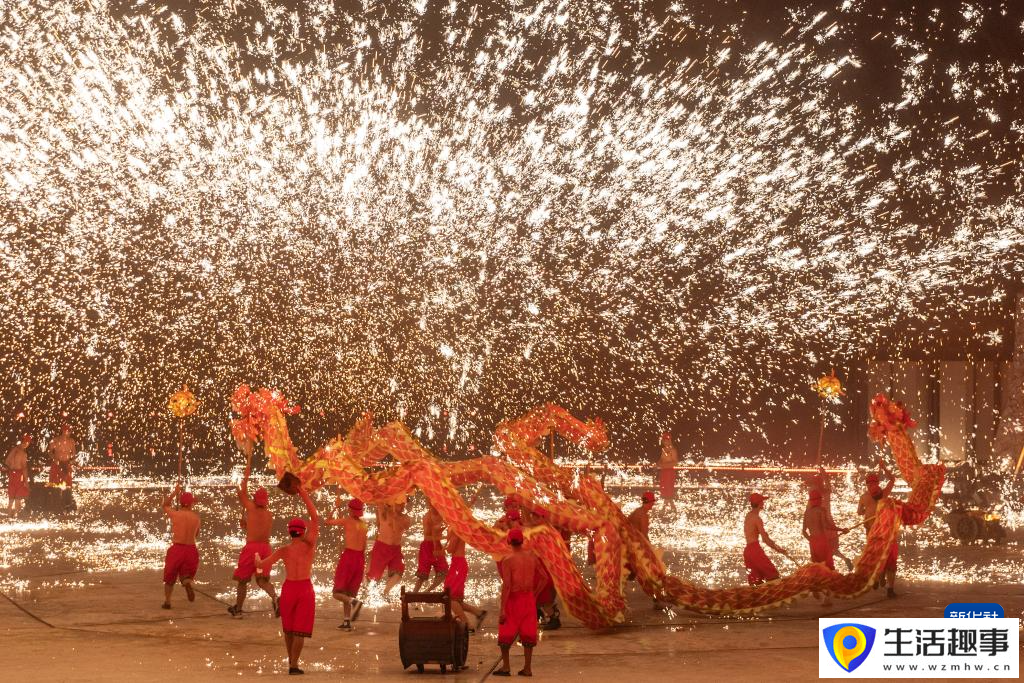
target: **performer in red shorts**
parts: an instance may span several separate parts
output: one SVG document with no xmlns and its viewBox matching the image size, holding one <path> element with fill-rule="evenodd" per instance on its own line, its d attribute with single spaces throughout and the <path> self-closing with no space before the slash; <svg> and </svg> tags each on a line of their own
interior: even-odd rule
<svg viewBox="0 0 1024 683">
<path fill-rule="evenodd" d="M 832 552 L 832 545 L 829 533 L 829 523 L 825 511 L 822 506 L 822 491 L 813 488 L 809 493 L 808 505 L 804 513 L 802 534 L 809 541 L 811 562 L 823 563 L 831 569 L 835 570 Z M 826 592 L 822 605 L 826 607 L 831 605 L 830 593 Z M 816 592 L 815 597 L 820 597 Z"/>
<path fill-rule="evenodd" d="M 448 571 L 448 566 L 441 540 L 444 530 L 444 520 L 428 499 L 428 508 L 422 520 L 423 528 L 423 540 L 420 544 L 417 571 L 417 581 L 413 592 L 419 592 L 421 587 L 430 577 L 431 569 L 435 575 L 434 581 L 428 587 L 428 592 L 436 589 L 443 581 Z"/>
<path fill-rule="evenodd" d="M 448 589 L 454 614 L 457 619 L 466 622 L 465 613 L 472 614 L 475 618 L 475 624 L 468 630 L 472 633 L 481 627 L 487 612 L 466 602 L 464 597 L 465 587 L 469 569 L 465 556 L 466 543 L 453 529 L 449 528 L 448 532 L 446 549 L 451 556 L 451 563 L 449 571 L 445 578 L 444 587 Z"/>
<path fill-rule="evenodd" d="M 748 572 L 748 582 L 752 585 L 758 585 L 766 581 L 772 581 L 779 578 L 779 574 L 775 566 L 766 555 L 760 543 L 761 538 L 771 548 L 783 555 L 789 557 L 788 553 L 772 541 L 765 530 L 763 522 L 760 516 L 760 512 L 767 498 L 759 493 L 753 493 L 748 497 L 752 509 L 747 513 L 744 523 L 744 533 L 747 543 L 744 553 L 744 562 Z"/>
<path fill-rule="evenodd" d="M 866 478 L 867 490 L 862 496 L 857 511 L 864 517 L 863 524 L 866 535 L 869 535 L 877 512 L 878 503 L 884 498 L 889 496 L 894 486 L 896 479 L 892 472 L 886 467 L 884 461 L 880 459 L 879 464 L 880 468 L 887 476 L 889 480 L 885 488 L 880 487 L 880 477 L 874 472 L 868 474 Z M 876 583 L 874 587 L 887 586 L 887 598 L 893 598 L 897 596 L 894 589 L 896 575 L 898 555 L 898 540 L 894 539 L 888 550 L 881 583 Z"/>
<path fill-rule="evenodd" d="M 344 620 L 338 629 L 352 631 L 351 622 L 358 614 L 361 603 L 356 597 L 363 579 L 365 567 L 365 550 L 367 534 L 367 524 L 361 519 L 365 507 L 360 499 L 353 499 L 348 502 L 349 516 L 340 518 L 332 518 L 327 521 L 327 525 L 343 526 L 343 538 L 340 545 L 341 553 L 336 567 L 332 596 L 343 604 Z"/>
<path fill-rule="evenodd" d="M 273 515 L 268 509 L 269 496 L 265 488 L 260 487 L 250 499 L 248 492 L 248 482 L 249 472 L 248 468 L 238 491 L 239 500 L 243 507 L 242 526 L 246 531 L 246 544 L 241 551 L 233 578 L 237 582 L 236 603 L 228 608 L 228 612 L 237 617 L 241 617 L 243 605 L 247 594 L 248 583 L 255 573 L 255 555 L 268 556 L 273 552 L 269 543 L 273 521 Z M 272 582 L 264 575 L 256 575 L 255 582 L 271 598 L 275 616 L 278 616 L 278 599 Z"/>
<path fill-rule="evenodd" d="M 500 609 L 498 641 L 502 656 L 502 667 L 493 673 L 497 676 L 510 676 L 509 650 L 518 636 L 524 648 L 525 662 L 524 668 L 518 672 L 520 676 L 532 676 L 532 654 L 538 635 L 536 615 L 535 582 L 539 561 L 532 552 L 523 549 L 524 534 L 520 528 L 514 528 L 508 532 L 507 539 L 513 553 L 504 559 L 501 566 L 502 588 Z"/>
<path fill-rule="evenodd" d="M 388 576 L 383 592 L 384 598 L 388 598 L 390 593 L 400 580 L 404 572 L 404 564 L 402 556 L 402 541 L 405 532 L 411 524 L 411 518 L 404 513 L 404 503 L 396 504 L 378 504 L 377 509 L 377 533 L 370 555 L 367 577 L 369 581 L 380 581 L 387 570 Z"/>
<path fill-rule="evenodd" d="M 267 559 L 256 556 L 257 574 L 267 574 L 278 560 L 284 560 L 286 572 L 286 580 L 283 585 L 279 602 L 282 626 L 289 662 L 289 675 L 295 675 L 304 673 L 298 665 L 305 638 L 312 637 L 315 615 L 315 593 L 310 577 L 318 539 L 319 525 L 317 510 L 305 489 L 299 488 L 298 493 L 305 504 L 310 518 L 309 526 L 300 518 L 293 518 L 288 525 L 288 532 L 292 539 L 290 544 L 279 548 Z"/>
<path fill-rule="evenodd" d="M 14 515 L 19 514 L 26 498 L 29 494 L 28 454 L 27 449 L 31 443 L 32 437 L 26 434 L 21 439 L 9 452 L 5 460 L 5 464 L 8 470 L 8 513 Z"/>
<path fill-rule="evenodd" d="M 162 609 L 171 609 L 170 600 L 175 582 L 179 579 L 185 589 L 189 601 L 194 603 L 195 595 L 192 583 L 198 569 L 199 557 L 196 545 L 196 538 L 200 525 L 200 518 L 191 508 L 194 502 L 194 495 L 188 492 L 182 492 L 180 481 L 174 489 L 164 500 L 162 506 L 164 512 L 170 518 L 173 542 L 166 554 L 163 577 L 165 597 Z M 174 499 L 179 495 L 179 509 L 173 509 Z"/>
<path fill-rule="evenodd" d="M 77 452 L 77 443 L 71 435 L 71 428 L 69 424 L 64 424 L 60 435 L 53 438 L 48 445 L 47 451 L 51 457 L 51 464 L 49 478 L 49 483 L 63 483 L 69 490 L 72 485 L 72 474 L 73 460 Z"/>
</svg>

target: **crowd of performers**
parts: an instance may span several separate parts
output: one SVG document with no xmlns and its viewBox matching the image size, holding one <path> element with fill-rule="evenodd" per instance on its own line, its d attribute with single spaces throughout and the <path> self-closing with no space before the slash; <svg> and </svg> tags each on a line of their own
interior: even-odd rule
<svg viewBox="0 0 1024 683">
<path fill-rule="evenodd" d="M 4 463 L 8 476 L 8 514 L 20 513 L 29 494 L 29 484 L 31 480 L 30 461 L 28 450 L 33 440 L 31 434 L 25 434 L 14 447 L 10 449 Z M 64 423 L 59 434 L 49 441 L 46 451 L 49 461 L 48 483 L 63 486 L 70 489 L 73 483 L 72 472 L 74 458 L 78 450 L 78 445 L 71 433 L 71 426 Z"/>
<path fill-rule="evenodd" d="M 305 639 L 312 636 L 315 612 L 315 593 L 310 579 L 321 523 L 341 528 L 341 544 L 331 593 L 342 605 L 341 631 L 350 631 L 363 603 L 357 598 L 365 581 L 381 583 L 386 600 L 405 575 L 402 538 L 413 522 L 402 503 L 376 505 L 377 528 L 367 563 L 368 526 L 363 519 L 365 506 L 358 498 L 338 503 L 323 523 L 308 492 L 300 488 L 298 493 L 307 508 L 308 520 L 296 516 L 288 522 L 289 543 L 273 550 L 270 543 L 274 516 L 270 509 L 268 492 L 262 487 L 249 494 L 249 467 L 237 491 L 246 538 L 232 577 L 237 585 L 235 602 L 227 612 L 240 618 L 251 580 L 270 597 L 275 616 L 280 618 L 291 674 L 301 674 L 300 657 Z M 544 518 L 523 508 L 515 495 L 505 498 L 503 515 L 494 526 L 506 532 L 507 553 L 495 559 L 501 585 L 498 640 L 503 662 L 494 675 L 510 676 L 509 650 L 517 640 L 524 646 L 525 664 L 519 675 L 532 676 L 532 651 L 537 642 L 539 629 L 552 630 L 561 626 L 554 583 L 538 558 L 523 546 L 523 528 L 544 523 Z M 469 569 L 465 556 L 466 545 L 428 501 L 417 558 L 415 591 L 447 588 L 455 618 L 464 621 L 472 634 L 484 621 L 488 612 L 464 600 Z M 194 582 L 200 562 L 196 541 L 202 520 L 193 509 L 195 497 L 179 485 L 162 500 L 162 509 L 170 521 L 172 542 L 165 555 L 163 609 L 170 609 L 174 586 L 180 582 L 190 602 L 195 600 Z M 853 563 L 839 551 L 839 537 L 853 528 L 839 529 L 831 514 L 831 486 L 823 471 L 811 481 L 802 532 L 809 545 L 811 560 L 835 569 L 833 557 L 839 556 L 850 570 Z M 746 544 L 742 557 L 752 586 L 779 579 L 780 574 L 761 544 L 792 560 L 792 556 L 768 536 L 761 514 L 769 497 L 756 492 L 749 495 L 750 508 L 743 525 Z M 28 453 L 31 437 L 26 435 L 7 455 L 9 511 L 17 513 L 28 494 Z M 71 463 L 78 447 L 67 425 L 48 445 L 50 484 L 72 486 Z M 858 509 L 865 532 L 870 532 L 878 502 L 890 494 L 896 479 L 880 460 L 880 469 L 890 480 L 883 489 L 879 475 L 869 472 Z M 660 496 L 668 509 L 675 511 L 676 468 L 679 458 L 668 434 L 664 434 L 658 463 Z M 655 493 L 647 490 L 626 519 L 647 538 L 651 513 L 657 499 Z M 886 586 L 888 597 L 894 597 L 898 543 L 892 542 L 879 586 Z M 268 575 L 277 562 L 284 562 L 285 578 L 279 596 Z M 593 536 L 588 543 L 588 564 L 595 564 Z"/>
</svg>

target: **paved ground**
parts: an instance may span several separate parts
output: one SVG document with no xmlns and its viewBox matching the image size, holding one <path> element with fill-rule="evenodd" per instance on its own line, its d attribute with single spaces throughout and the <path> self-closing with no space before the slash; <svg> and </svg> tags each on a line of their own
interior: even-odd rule
<svg viewBox="0 0 1024 683">
<path fill-rule="evenodd" d="M 242 620 L 231 619 L 210 587 L 202 587 L 194 605 L 178 597 L 171 613 L 160 610 L 160 578 L 156 571 L 23 576 L 23 590 L 0 601 L 0 631 L 4 643 L 6 680 L 88 681 L 221 680 L 240 675 L 281 675 L 284 665 L 277 621 L 265 610 L 246 614 Z M 545 635 L 536 651 L 535 678 L 546 680 L 586 679 L 591 681 L 670 680 L 804 681 L 817 679 L 817 617 L 839 614 L 857 617 L 940 615 L 945 604 L 958 601 L 996 601 L 1004 605 L 1008 615 L 1024 612 L 1023 586 L 906 585 L 902 597 L 890 602 L 875 592 L 854 601 L 837 603 L 827 614 L 810 600 L 751 619 L 712 618 L 684 613 L 671 616 L 653 612 L 642 594 L 631 595 L 633 610 L 629 624 L 603 632 L 588 631 L 570 620 L 562 630 Z M 356 677 L 385 681 L 419 679 L 413 668 L 404 673 L 398 660 L 397 634 L 399 615 L 397 608 L 365 610 L 354 633 L 337 632 L 338 607 L 321 600 L 316 633 L 303 654 L 307 673 L 318 678 Z M 444 678 L 459 681 L 487 680 L 498 659 L 494 621 L 471 640 L 468 670 Z M 434 681 L 441 675 L 435 667 L 423 676 Z M 255 600 L 253 608 L 266 608 L 266 600 Z"/>
</svg>

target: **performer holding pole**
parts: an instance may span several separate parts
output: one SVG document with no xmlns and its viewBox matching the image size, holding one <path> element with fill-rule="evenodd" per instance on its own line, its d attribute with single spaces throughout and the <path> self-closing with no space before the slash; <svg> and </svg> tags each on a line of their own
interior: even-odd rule
<svg viewBox="0 0 1024 683">
<path fill-rule="evenodd" d="M 171 609 L 170 600 L 175 582 L 179 580 L 185 589 L 189 601 L 194 603 L 195 595 L 192 584 L 198 568 L 199 556 L 196 544 L 196 539 L 200 524 L 200 517 L 191 509 L 195 499 L 192 493 L 182 491 L 181 481 L 163 501 L 162 510 L 170 518 L 172 535 L 172 544 L 166 553 L 163 578 L 165 598 L 162 609 Z M 173 504 L 177 496 L 179 501 L 179 509 L 174 509 Z"/>
<path fill-rule="evenodd" d="M 289 675 L 296 675 L 305 673 L 299 666 L 299 660 L 305 639 L 312 636 L 315 616 L 315 593 L 310 577 L 317 544 L 319 529 L 319 518 L 314 503 L 305 489 L 300 487 L 297 492 L 304 502 L 310 517 L 309 525 L 302 518 L 293 518 L 288 525 L 288 531 L 292 540 L 290 544 L 279 548 L 268 558 L 264 559 L 256 555 L 257 574 L 267 574 L 278 560 L 285 562 L 286 580 L 283 585 L 280 600 L 280 614 L 289 664 Z"/>
<path fill-rule="evenodd" d="M 858 513 L 862 515 L 865 534 L 869 535 L 875 519 L 878 503 L 884 498 L 890 495 L 895 483 L 896 479 L 892 472 L 887 468 L 883 460 L 879 458 L 879 467 L 889 480 L 883 489 L 879 484 L 880 480 L 879 475 L 873 472 L 868 474 L 866 478 L 867 489 L 861 497 L 858 507 Z M 897 596 L 894 589 L 898 557 L 898 539 L 894 539 L 890 545 L 883 570 L 883 576 L 881 582 L 876 582 L 874 588 L 881 586 L 887 586 L 887 598 L 893 598 Z"/>
<path fill-rule="evenodd" d="M 384 503 L 377 506 L 377 534 L 370 554 L 367 578 L 371 581 L 381 580 L 386 570 L 387 578 L 383 591 L 384 598 L 388 599 L 390 593 L 400 581 L 404 573 L 404 565 L 402 553 L 402 543 L 404 534 L 413 521 L 404 511 L 404 503 L 389 504 Z"/>
<path fill-rule="evenodd" d="M 513 553 L 504 559 L 501 566 L 502 589 L 501 593 L 498 642 L 502 657 L 502 667 L 492 673 L 497 676 L 510 676 L 510 648 L 518 637 L 523 646 L 525 659 L 524 668 L 517 673 L 521 676 L 532 676 L 532 654 L 538 638 L 534 584 L 539 561 L 532 551 L 528 551 L 523 548 L 524 536 L 521 528 L 512 528 L 506 536 Z"/>
<path fill-rule="evenodd" d="M 792 560 L 787 552 L 770 539 L 765 529 L 760 513 L 768 497 L 755 492 L 749 495 L 749 501 L 752 509 L 747 513 L 744 523 L 744 533 L 747 544 L 744 551 L 744 563 L 748 571 L 748 584 L 753 585 L 759 585 L 767 581 L 773 581 L 779 579 L 779 572 L 765 553 L 760 543 L 761 538 L 770 548 Z"/>
<path fill-rule="evenodd" d="M 364 511 L 364 505 L 361 500 L 353 498 L 348 503 L 349 516 L 328 519 L 326 523 L 333 526 L 341 526 L 343 530 L 343 537 L 340 547 L 341 551 L 334 576 L 333 598 L 343 603 L 344 621 L 338 628 L 347 631 L 352 631 L 351 621 L 357 617 L 362 604 L 356 597 L 363 579 L 365 568 L 365 549 L 368 529 L 366 524 L 361 518 Z"/>
<path fill-rule="evenodd" d="M 241 524 L 246 531 L 246 543 L 239 556 L 236 569 L 233 574 L 233 579 L 237 582 L 236 603 L 228 608 L 228 612 L 237 617 L 241 616 L 249 582 L 255 573 L 255 582 L 271 599 L 275 616 L 278 615 L 278 599 L 273 584 L 267 576 L 256 574 L 255 559 L 257 555 L 269 556 L 272 551 L 269 543 L 273 521 L 273 515 L 268 509 L 269 495 L 265 488 L 259 487 L 250 499 L 248 492 L 249 467 L 238 490 L 238 497 L 243 509 Z"/>
<path fill-rule="evenodd" d="M 432 570 L 435 578 L 428 588 L 428 592 L 435 590 L 444 580 L 449 568 L 442 543 L 442 537 L 444 530 L 444 521 L 428 498 L 427 502 L 428 508 L 422 520 L 423 530 L 423 540 L 420 545 L 419 550 L 417 572 L 417 581 L 413 592 L 419 592 L 424 583 L 428 581 Z"/>
</svg>

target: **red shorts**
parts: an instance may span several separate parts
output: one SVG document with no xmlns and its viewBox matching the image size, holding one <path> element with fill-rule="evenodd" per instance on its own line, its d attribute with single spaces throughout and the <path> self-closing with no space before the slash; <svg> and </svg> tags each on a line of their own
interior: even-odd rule
<svg viewBox="0 0 1024 683">
<path fill-rule="evenodd" d="M 898 553 L 898 542 L 893 541 L 889 548 L 884 567 L 884 571 L 896 571 L 897 567 Z"/>
<path fill-rule="evenodd" d="M 541 563 L 538 561 L 534 579 L 536 602 L 539 605 L 549 605 L 554 603 L 556 595 L 554 585 L 550 575 Z"/>
<path fill-rule="evenodd" d="M 778 579 L 779 575 L 778 571 L 774 565 L 764 552 L 759 542 L 755 541 L 746 546 L 744 552 L 744 562 L 745 566 L 748 570 L 748 583 L 751 585 L 757 585 L 765 581 Z"/>
<path fill-rule="evenodd" d="M 24 478 L 22 471 L 18 470 L 10 471 L 7 490 L 9 499 L 16 499 L 27 498 L 29 494 L 29 489 L 27 483 Z"/>
<path fill-rule="evenodd" d="M 338 593 L 344 593 L 354 597 L 358 592 L 364 575 L 365 565 L 365 550 L 346 549 L 342 554 L 337 564 L 334 577 L 333 592 Z"/>
<path fill-rule="evenodd" d="M 273 551 L 269 543 L 263 542 L 249 541 L 242 549 L 237 563 L 237 567 L 233 574 L 233 578 L 237 581 L 249 581 L 255 572 L 255 554 L 259 554 L 262 559 L 269 558 Z"/>
<path fill-rule="evenodd" d="M 72 474 L 71 476 L 72 467 L 70 461 L 62 464 L 57 462 L 51 463 L 49 474 L 49 483 L 63 483 L 69 487 L 72 485 Z"/>
<path fill-rule="evenodd" d="M 282 630 L 287 635 L 306 637 L 311 637 L 313 629 L 315 614 L 315 593 L 311 580 L 286 580 L 282 587 L 279 602 L 279 606 L 282 623 Z"/>
<path fill-rule="evenodd" d="M 369 569 L 367 575 L 370 580 L 379 580 L 383 575 L 386 568 L 390 575 L 401 575 L 404 571 L 404 566 L 401 547 L 376 540 L 371 550 L 369 564 Z"/>
<path fill-rule="evenodd" d="M 536 645 L 538 634 L 536 601 L 533 592 L 514 592 L 509 595 L 505 608 L 505 621 L 499 625 L 498 641 L 499 645 L 510 647 L 515 641 L 517 635 L 524 646 L 531 647 Z"/>
<path fill-rule="evenodd" d="M 178 579 L 193 578 L 197 572 L 199 560 L 197 546 L 175 543 L 168 548 L 165 559 L 163 579 L 165 584 L 173 584 Z"/>
<path fill-rule="evenodd" d="M 454 556 L 451 561 L 450 571 L 447 575 L 443 586 L 448 589 L 452 600 L 462 601 L 464 598 L 465 585 L 468 575 L 468 564 L 465 557 Z"/>
<path fill-rule="evenodd" d="M 428 578 L 432 569 L 438 574 L 445 574 L 448 570 L 447 558 L 442 554 L 434 556 L 434 542 L 429 540 L 423 540 L 419 547 L 418 564 L 416 574 L 418 578 L 424 579 Z"/>
<path fill-rule="evenodd" d="M 832 552 L 831 540 L 827 534 L 819 534 L 817 535 L 811 535 L 809 539 L 811 561 L 817 563 L 823 563 L 831 569 L 835 569 Z"/>
<path fill-rule="evenodd" d="M 672 468 L 661 468 L 659 471 L 659 488 L 661 498 L 667 500 L 674 500 L 675 495 L 676 475 L 676 470 Z"/>
</svg>

